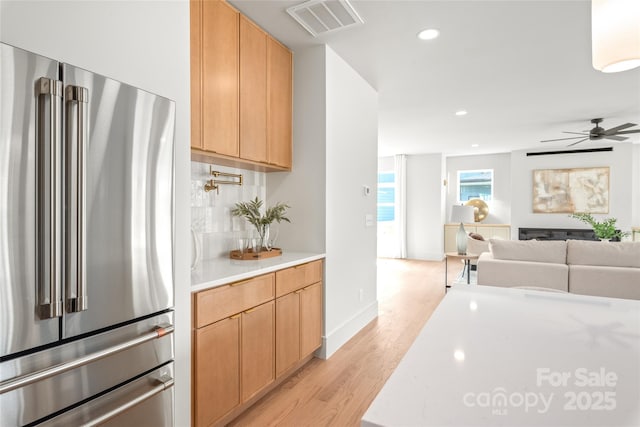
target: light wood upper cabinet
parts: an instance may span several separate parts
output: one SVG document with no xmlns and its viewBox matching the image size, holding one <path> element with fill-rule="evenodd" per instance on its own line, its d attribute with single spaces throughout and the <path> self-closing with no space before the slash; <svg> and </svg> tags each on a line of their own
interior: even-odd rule
<svg viewBox="0 0 640 427">
<path fill-rule="evenodd" d="M 190 92 L 191 98 L 191 148 L 199 149 L 203 149 L 202 142 L 202 60 L 201 56 L 202 44 L 202 0 L 191 0 L 190 7 L 190 78 L 191 88 Z"/>
<path fill-rule="evenodd" d="M 217 153 L 236 157 L 239 156 L 239 131 L 238 126 L 239 114 L 238 110 L 239 102 L 238 96 L 239 90 L 239 13 L 226 3 L 219 1 L 203 1 L 202 6 L 202 128 L 203 149 Z"/>
<path fill-rule="evenodd" d="M 270 38 L 268 42 L 267 80 L 268 94 L 268 138 L 267 142 L 268 148 L 268 162 L 280 166 L 291 169 L 292 165 L 292 55 L 290 51 L 275 40 Z"/>
<path fill-rule="evenodd" d="M 279 171 L 291 169 L 292 155 L 292 53 L 227 3 L 219 0 L 190 0 L 191 10 L 191 136 L 192 159 L 200 160 L 214 158 L 218 164 L 262 171 Z"/>
<path fill-rule="evenodd" d="M 267 34 L 242 15 L 240 21 L 240 157 L 246 159 L 267 163 Z"/>
</svg>

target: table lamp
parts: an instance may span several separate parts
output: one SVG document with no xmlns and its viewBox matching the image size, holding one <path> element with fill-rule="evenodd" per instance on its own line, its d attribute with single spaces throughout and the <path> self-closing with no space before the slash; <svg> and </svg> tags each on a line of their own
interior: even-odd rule
<svg viewBox="0 0 640 427">
<path fill-rule="evenodd" d="M 450 222 L 460 222 L 460 226 L 457 232 L 456 237 L 457 251 L 458 255 L 466 255 L 467 245 L 467 234 L 464 228 L 464 223 L 474 223 L 474 206 L 456 205 L 452 205 Z"/>
</svg>

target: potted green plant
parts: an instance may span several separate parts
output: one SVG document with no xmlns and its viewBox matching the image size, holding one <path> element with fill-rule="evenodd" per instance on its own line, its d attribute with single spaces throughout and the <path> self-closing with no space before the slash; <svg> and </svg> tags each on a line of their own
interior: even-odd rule
<svg viewBox="0 0 640 427">
<path fill-rule="evenodd" d="M 255 227 L 260 240 L 259 247 L 266 246 L 270 251 L 271 247 L 269 236 L 270 230 L 270 225 L 275 221 L 279 223 L 282 221 L 291 222 L 285 215 L 287 209 L 291 207 L 284 203 L 279 202 L 273 206 L 266 209 L 264 214 L 260 211 L 264 203 L 257 197 L 249 202 L 239 202 L 235 204 L 235 208 L 231 210 L 231 215 L 243 217 L 251 224 Z"/>
<path fill-rule="evenodd" d="M 601 221 L 596 220 L 590 213 L 575 213 L 568 216 L 579 220 L 591 226 L 592 227 L 597 238 L 601 240 L 609 240 L 617 238 L 621 238 L 629 235 L 629 233 L 616 230 L 616 226 L 617 218 L 606 218 Z"/>
</svg>

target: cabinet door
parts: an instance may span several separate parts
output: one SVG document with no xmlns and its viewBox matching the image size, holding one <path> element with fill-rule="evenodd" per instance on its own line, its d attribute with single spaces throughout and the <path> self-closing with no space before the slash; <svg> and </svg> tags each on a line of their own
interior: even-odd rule
<svg viewBox="0 0 640 427">
<path fill-rule="evenodd" d="M 295 364 L 300 358 L 300 302 L 298 293 L 290 293 L 280 298 L 276 299 L 276 376 L 279 376 L 289 368 Z"/>
<path fill-rule="evenodd" d="M 282 167 L 291 168 L 292 158 L 292 56 L 289 50 L 273 39 L 269 37 L 268 42 L 267 78 L 268 96 L 268 122 L 267 126 L 268 132 L 268 162 Z"/>
<path fill-rule="evenodd" d="M 243 16 L 240 17 L 240 158 L 267 163 L 267 34 Z"/>
<path fill-rule="evenodd" d="M 498 238 L 508 240 L 510 239 L 510 225 L 499 225 L 483 224 L 477 226 L 477 232 L 483 236 L 487 240 L 491 238 Z"/>
<path fill-rule="evenodd" d="M 202 78 L 201 74 L 202 54 L 202 0 L 190 0 L 190 65 L 191 95 L 191 148 L 202 149 L 202 101 L 201 90 Z"/>
<path fill-rule="evenodd" d="M 246 401 L 256 394 L 275 379 L 274 370 L 275 366 L 274 361 L 274 302 L 271 301 L 260 306 L 245 311 L 242 315 L 242 400 Z"/>
<path fill-rule="evenodd" d="M 300 298 L 300 357 L 303 358 L 312 353 L 321 346 L 322 324 L 322 286 L 320 282 L 303 289 L 299 294 Z"/>
<path fill-rule="evenodd" d="M 222 1 L 203 1 L 202 6 L 202 76 L 202 131 L 203 149 L 221 154 L 238 157 L 239 153 L 238 131 L 239 123 L 238 101 L 239 89 L 239 13 Z"/>
<path fill-rule="evenodd" d="M 195 391 L 195 420 L 198 426 L 208 426 L 240 404 L 240 316 L 237 315 L 197 330 L 195 334 L 196 356 L 194 373 Z"/>
</svg>

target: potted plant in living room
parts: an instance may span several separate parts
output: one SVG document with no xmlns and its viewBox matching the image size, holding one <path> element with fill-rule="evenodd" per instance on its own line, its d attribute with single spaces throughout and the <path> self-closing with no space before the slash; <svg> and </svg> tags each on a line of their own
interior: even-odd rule
<svg viewBox="0 0 640 427">
<path fill-rule="evenodd" d="M 282 221 L 291 222 L 285 215 L 287 209 L 291 207 L 285 203 L 277 202 L 274 206 L 267 208 L 263 214 L 261 210 L 263 203 L 257 196 L 255 199 L 248 202 L 239 202 L 235 204 L 235 208 L 231 210 L 231 215 L 244 217 L 247 221 L 255 227 L 259 240 L 257 243 L 258 250 L 261 250 L 263 246 L 268 250 L 272 250 L 272 244 L 274 239 L 270 239 L 270 226 L 275 221 L 279 223 Z"/>
<path fill-rule="evenodd" d="M 593 228 L 595 236 L 602 241 L 609 241 L 612 239 L 620 239 L 630 234 L 631 233 L 621 231 L 616 229 L 617 218 L 605 218 L 601 221 L 596 220 L 590 213 L 574 213 L 568 216 L 579 220 L 589 225 Z"/>
</svg>

